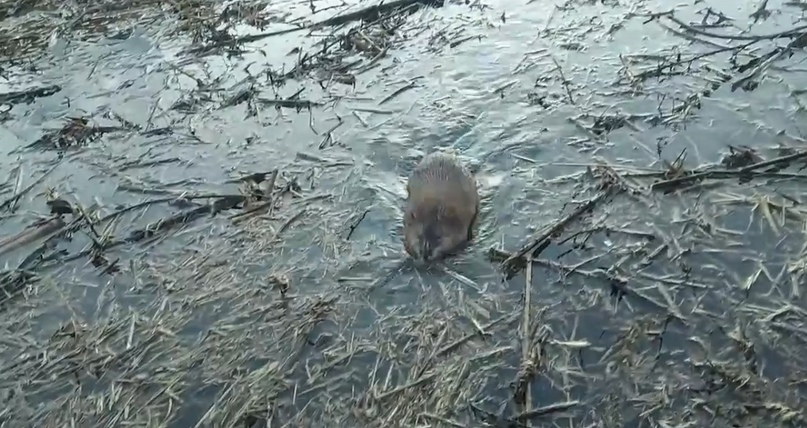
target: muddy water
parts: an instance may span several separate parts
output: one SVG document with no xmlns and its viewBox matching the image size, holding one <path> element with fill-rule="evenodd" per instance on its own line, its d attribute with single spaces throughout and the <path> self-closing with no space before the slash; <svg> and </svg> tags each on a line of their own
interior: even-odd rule
<svg viewBox="0 0 807 428">
<path fill-rule="evenodd" d="M 358 75 L 355 87 L 338 84 L 323 89 L 308 81 L 293 81 L 274 89 L 261 77 L 260 98 L 288 97 L 302 89 L 300 98 L 318 101 L 330 96 L 329 108 L 298 112 L 267 107 L 251 118 L 243 105 L 221 108 L 218 102 L 199 102 L 191 115 L 169 109 L 198 85 L 188 74 L 207 82 L 214 78 L 224 94 L 236 94 L 250 74 L 258 74 L 268 66 L 278 70 L 294 67 L 294 48 L 312 49 L 313 39 L 284 34 L 247 45 L 250 51 L 240 58 L 212 56 L 190 62 L 183 53 L 189 41 L 166 34 L 163 23 L 139 22 L 128 38 L 84 42 L 54 37 L 36 73 L 12 68 L 11 80 L 0 83 L 0 91 L 18 90 L 30 84 L 60 84 L 59 94 L 14 106 L 0 130 L 0 177 L 19 164 L 33 177 L 57 159 L 55 153 L 20 150 L 67 116 L 90 115 L 100 124 L 116 124 L 113 114 L 145 127 L 175 129 L 173 134 L 146 137 L 122 133 L 109 135 L 80 150 L 68 151 L 45 184 L 88 205 L 126 206 L 147 197 L 135 189 L 237 193 L 237 185 L 225 182 L 240 175 L 279 168 L 287 175 L 297 175 L 306 195 L 327 194 L 330 198 L 306 222 L 289 230 L 269 263 L 266 254 L 234 243 L 244 235 L 224 219 L 206 221 L 192 231 L 215 239 L 228 263 L 247 278 L 243 286 L 255 286 L 268 272 L 291 271 L 303 294 L 334 286 L 326 277 L 381 277 L 403 257 L 399 233 L 405 177 L 421 155 L 438 148 L 453 148 L 478 171 L 484 202 L 480 237 L 470 251 L 451 262 L 454 270 L 471 279 L 470 295 L 485 295 L 484 290 L 517 292 L 523 286 L 504 284 L 485 254 L 490 246 L 518 249 L 528 234 L 558 218 L 575 188 L 547 184 L 547 180 L 573 173 L 598 160 L 660 170 L 659 157 L 671 161 L 686 147 L 688 167 L 718 161 L 727 144 L 747 144 L 770 156 L 777 144 L 793 146 L 801 132 L 797 97 L 788 94 L 806 83 L 796 59 L 789 74 L 777 70 L 753 92 L 732 91 L 713 75 L 645 81 L 645 92 L 636 96 L 626 84 L 615 84 L 623 64 L 619 55 L 650 54 L 677 46 L 684 52 L 709 50 L 701 45 L 689 46 L 656 24 L 625 18 L 628 11 L 664 10 L 666 2 L 594 2 L 556 7 L 552 3 L 495 1 L 482 11 L 462 4 L 423 10 L 412 16 L 407 39 L 390 51 L 380 66 Z M 69 306 L 91 321 L 104 288 L 128 289 L 131 271 L 111 280 L 79 261 L 57 269 L 53 279 L 79 300 Z M 693 118 L 675 128 L 655 125 L 641 119 L 597 139 L 568 119 L 617 113 L 653 116 L 708 90 Z M 610 211 L 632 228 L 667 233 L 692 202 L 672 195 L 636 209 L 625 202 Z M 414 314 L 428 285 L 448 280 L 443 276 L 406 271 L 370 297 L 378 308 L 409 304 Z M 125 253 L 124 260 L 167 262 L 193 248 L 209 251 L 212 245 L 190 232 Z M 24 200 L 19 214 L 0 222 L 0 235 L 16 232 L 46 210 L 40 190 Z M 24 325 L 36 336 L 48 337 L 69 312 L 63 307 L 54 311 L 43 310 Z M 537 301 L 562 301 L 563 291 L 549 286 L 558 280 L 557 272 L 540 270 L 533 282 Z M 710 4 L 737 19 L 735 24 L 742 29 L 753 5 L 735 6 L 734 1 Z M 774 32 L 790 27 L 797 17 L 780 14 L 757 26 L 754 33 Z M 311 14 L 307 2 L 279 3 L 271 8 L 290 19 Z M 585 315 L 581 335 L 592 338 L 601 333 L 602 315 Z M 155 207 L 131 223 L 141 226 L 171 214 L 172 207 Z M 347 220 L 364 211 L 368 212 L 349 240 L 337 243 Z M 202 314 L 185 332 L 191 336 L 205 329 L 214 315 Z M 745 235 L 747 246 L 767 246 L 764 233 L 758 228 Z M 155 167 L 124 169 L 132 160 L 174 160 Z M 750 273 L 740 253 L 732 261 L 738 282 Z M 89 242 L 78 235 L 62 248 L 77 252 Z M 3 264 L 15 265 L 31 248 L 2 257 Z M 683 6 L 678 16 L 693 20 L 701 6 Z M 410 84 L 412 88 L 379 106 L 379 100 Z M 320 149 L 326 130 L 336 127 L 333 132 L 334 143 Z M 728 228 L 744 229 L 748 217 L 740 215 Z M 356 327 L 372 325 L 377 315 L 361 310 L 367 320 Z M 606 248 L 608 239 L 595 239 L 590 244 Z M 456 41 L 475 36 L 450 47 L 442 38 Z M 332 15 L 337 9 L 315 15 L 319 19 Z M 565 250 L 548 249 L 550 259 Z M 266 30 L 288 28 L 277 23 Z M 140 303 L 122 298 L 123 305 Z"/>
</svg>

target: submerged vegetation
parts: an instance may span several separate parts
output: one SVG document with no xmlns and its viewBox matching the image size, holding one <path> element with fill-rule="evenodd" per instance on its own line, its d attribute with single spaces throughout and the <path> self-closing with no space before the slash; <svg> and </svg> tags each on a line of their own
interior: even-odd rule
<svg viewBox="0 0 807 428">
<path fill-rule="evenodd" d="M 759 1 L 738 13 L 734 3 L 696 1 L 675 8 L 648 1 L 509 2 L 398 0 L 387 2 L 293 1 L 134 0 L 125 2 L 0 1 L 0 151 L 0 351 L 0 426 L 321 427 L 517 427 L 540 426 L 588 427 L 803 426 L 807 423 L 807 299 L 805 291 L 807 145 L 800 132 L 805 112 L 803 59 L 807 36 L 803 3 Z M 479 233 L 467 252 L 428 268 L 413 268 L 402 249 L 400 229 L 404 179 L 423 153 L 438 149 L 457 151 L 476 173 L 483 199 Z"/>
</svg>

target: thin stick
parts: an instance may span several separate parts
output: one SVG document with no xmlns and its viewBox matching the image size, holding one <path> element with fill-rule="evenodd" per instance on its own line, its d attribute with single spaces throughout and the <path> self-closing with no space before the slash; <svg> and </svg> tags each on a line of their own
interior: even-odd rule
<svg viewBox="0 0 807 428">
<path fill-rule="evenodd" d="M 525 366 L 528 362 L 531 347 L 530 328 L 531 289 L 532 281 L 532 262 L 526 264 L 524 296 L 524 303 L 522 329 L 522 366 Z M 524 403 L 523 413 L 530 413 L 532 407 L 531 384 L 529 375 L 526 380 L 525 396 Z M 527 421 L 526 426 L 531 427 L 531 422 Z"/>
<path fill-rule="evenodd" d="M 22 197 L 26 194 L 49 175 L 55 168 L 61 164 L 59 161 L 50 168 L 37 179 L 24 189 L 18 193 L 12 196 L 1 204 L 0 205 L 0 209 L 6 208 L 7 206 L 11 206 L 14 204 Z"/>
<path fill-rule="evenodd" d="M 801 151 L 799 152 L 750 165 L 737 170 L 715 170 L 700 172 L 654 183 L 650 186 L 651 190 L 659 190 L 707 178 L 728 178 L 739 177 L 745 175 L 753 175 L 757 169 L 769 166 L 787 164 L 792 161 L 807 157 L 807 151 Z"/>
<path fill-rule="evenodd" d="M 601 192 L 585 203 L 581 205 L 573 212 L 564 218 L 547 228 L 538 236 L 516 253 L 507 258 L 503 263 L 506 268 L 511 269 L 516 261 L 524 262 L 527 253 L 533 252 L 532 257 L 536 257 L 550 242 L 550 238 L 557 233 L 574 220 L 590 210 L 600 201 L 612 192 L 612 188 L 609 188 Z"/>
</svg>

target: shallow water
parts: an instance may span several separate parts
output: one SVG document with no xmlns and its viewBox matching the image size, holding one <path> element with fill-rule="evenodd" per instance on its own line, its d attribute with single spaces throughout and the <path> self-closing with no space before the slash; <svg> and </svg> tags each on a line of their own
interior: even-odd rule
<svg viewBox="0 0 807 428">
<path fill-rule="evenodd" d="M 261 229 L 234 226 L 225 217 L 201 220 L 179 235 L 119 253 L 123 272 L 115 277 L 103 276 L 82 259 L 56 269 L 53 288 L 43 288 L 35 316 L 29 306 L 13 303 L 4 313 L 30 315 L 7 326 L 28 329 L 36 340 L 45 340 L 70 316 L 101 324 L 122 308 L 145 308 L 153 314 L 167 311 L 154 306 L 167 292 L 213 287 L 194 274 L 178 274 L 191 251 L 209 252 L 235 274 L 216 271 L 221 284 L 236 277 L 243 288 L 263 288 L 269 273 L 288 272 L 297 294 L 312 295 L 337 287 L 353 298 L 342 311 L 356 313 L 350 328 L 359 336 L 373 330 L 392 308 L 412 316 L 433 305 L 448 313 L 461 301 L 478 300 L 477 306 L 494 309 L 488 319 L 515 309 L 499 305 L 497 296 L 516 296 L 524 290 L 524 274 L 505 282 L 487 256 L 487 248 L 519 249 L 529 234 L 557 220 L 583 180 L 561 185 L 547 183 L 601 160 L 611 164 L 662 169 L 656 147 L 663 144 L 662 158 L 670 162 L 686 147 L 688 168 L 719 161 L 728 144 L 753 146 L 769 157 L 777 145 L 800 146 L 802 112 L 789 92 L 805 85 L 805 72 L 772 72 L 757 90 L 731 92 L 727 83 L 701 98 L 701 107 L 680 127 L 655 126 L 641 119 L 595 140 L 569 119 L 607 113 L 644 114 L 667 111 L 691 95 L 712 87 L 716 78 L 680 77 L 644 83 L 646 94 L 630 96 L 627 85 L 614 85 L 622 65 L 619 55 L 648 54 L 676 46 L 688 53 L 710 48 L 688 45 L 653 22 L 642 24 L 643 18 L 624 19 L 627 11 L 665 11 L 669 2 L 594 2 L 566 3 L 489 1 L 484 11 L 461 4 L 421 10 L 411 16 L 406 39 L 389 51 L 378 67 L 358 75 L 355 86 L 336 84 L 324 89 L 309 81 L 292 81 L 273 89 L 264 75 L 258 79 L 261 99 L 287 97 L 302 89 L 301 99 L 322 100 L 326 96 L 342 99 L 310 112 L 266 107 L 250 118 L 244 104 L 220 108 L 221 100 L 199 103 L 192 115 L 169 109 L 197 85 L 186 73 L 207 82 L 220 78 L 210 96 L 236 93 L 250 73 L 292 68 L 297 57 L 291 49 L 312 47 L 312 39 L 285 34 L 249 44 L 242 58 L 211 56 L 190 63 L 182 51 L 190 42 L 166 32 L 171 23 L 140 19 L 129 38 L 82 41 L 58 38 L 48 47 L 36 73 L 11 67 L 10 80 L 0 83 L 0 93 L 33 84 L 62 86 L 60 93 L 13 107 L 2 125 L 0 178 L 21 164 L 29 182 L 58 157 L 54 152 L 19 150 L 41 136 L 43 129 L 58 128 L 65 117 L 88 115 L 102 125 L 118 123 L 110 113 L 146 128 L 173 127 L 173 134 L 144 137 L 138 134 L 110 133 L 80 150 L 67 150 L 60 166 L 22 204 L 18 214 L 0 222 L 0 235 L 14 234 L 46 211 L 41 192 L 48 185 L 88 206 L 125 207 L 150 196 L 121 187 L 236 194 L 239 185 L 224 182 L 244 174 L 281 169 L 284 178 L 296 176 L 305 196 L 329 194 L 320 204 L 287 204 L 282 219 L 306 209 L 280 240 L 268 241 L 283 220 Z M 439 148 L 452 148 L 477 169 L 484 203 L 479 238 L 468 252 L 446 263 L 474 285 L 463 284 L 443 272 L 403 270 L 378 289 L 367 292 L 367 281 L 336 281 L 341 278 L 380 278 L 402 259 L 400 224 L 405 178 L 421 155 Z M 609 305 L 587 280 L 570 287 L 555 269 L 533 269 L 532 302 L 565 308 L 569 316 L 549 319 L 545 324 L 567 339 L 584 338 L 602 348 L 618 339 L 625 311 L 607 312 Z M 716 287 L 741 283 L 757 269 L 747 259 L 760 252 L 771 254 L 768 269 L 779 273 L 800 251 L 797 237 L 777 246 L 759 219 L 756 226 L 738 238 L 752 251 L 704 255 L 709 243 L 683 242 L 695 250 L 669 266 L 649 268 L 652 274 L 670 273 L 684 264 Z M 709 202 L 694 206 L 692 197 L 658 194 L 643 203 L 622 199 L 595 215 L 631 229 L 675 237 L 698 210 L 723 211 Z M 238 299 L 222 298 L 213 308 L 200 304 L 191 322 L 185 320 L 176 340 L 199 341 L 227 317 L 238 317 Z M 172 426 L 193 426 L 216 394 L 202 389 Z M 705 299 L 677 298 L 683 310 L 721 312 L 730 302 L 710 293 Z M 536 386 L 546 403 L 592 393 L 587 388 L 558 392 L 546 381 Z M 754 33 L 776 32 L 792 26 L 798 15 L 779 14 L 753 28 Z M 755 5 L 713 1 L 709 5 L 735 17 L 740 28 Z M 140 227 L 176 211 L 170 206 L 157 206 L 123 224 Z M 310 15 L 307 2 L 277 2 L 270 9 L 291 17 Z M 721 227 L 745 231 L 750 204 Z M 621 258 L 610 239 L 599 235 L 586 244 Z M 666 347 L 686 348 L 685 328 L 665 336 Z M 146 168 L 121 168 L 140 158 L 177 160 Z M 495 396 L 515 374 L 505 370 L 498 386 L 478 389 L 481 395 Z M 85 236 L 78 234 L 59 248 L 73 253 L 89 243 Z M 26 247 L 0 259 L 13 267 L 34 248 Z M 678 17 L 691 20 L 703 5 L 681 6 Z M 651 306 L 633 301 L 631 310 L 640 316 L 658 311 Z M 569 246 L 547 248 L 542 257 L 555 261 Z M 412 81 L 415 86 L 380 106 L 377 102 Z M 439 41 L 439 33 L 453 40 L 477 36 L 453 47 Z M 320 148 L 325 132 L 343 121 L 332 133 L 334 144 Z M 347 228 L 364 210 L 366 215 L 346 241 Z M 309 334 L 348 334 L 336 325 Z M 256 355 L 242 357 L 257 369 L 267 363 Z M 797 69 L 805 56 L 799 53 L 783 63 Z M 781 299 L 803 307 L 803 296 L 795 294 Z M 270 242 L 257 248 L 242 242 L 243 238 Z M 587 257 L 568 255 L 563 261 L 570 266 Z M 591 350 L 580 354 L 596 361 L 602 352 Z M 561 66 L 567 85 L 563 84 L 553 58 Z M 518 355 L 510 355 L 510 366 L 518 367 Z M 376 355 L 358 359 L 372 365 Z M 529 103 L 539 97 L 547 107 Z M 266 31 L 289 27 L 277 23 Z"/>
</svg>

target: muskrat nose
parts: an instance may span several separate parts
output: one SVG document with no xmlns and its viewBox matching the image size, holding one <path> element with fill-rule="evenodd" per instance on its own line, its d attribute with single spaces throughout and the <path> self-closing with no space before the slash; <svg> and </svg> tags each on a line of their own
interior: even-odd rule
<svg viewBox="0 0 807 428">
<path fill-rule="evenodd" d="M 420 254 L 419 255 L 422 262 L 428 262 L 432 255 L 432 248 L 433 250 L 432 244 L 429 239 L 424 239 L 422 243 Z"/>
<path fill-rule="evenodd" d="M 425 263 L 435 258 L 435 252 L 439 246 L 441 241 L 439 232 L 434 224 L 430 224 L 425 228 L 422 243 L 420 256 Z"/>
</svg>

